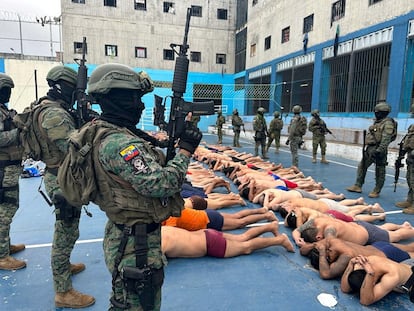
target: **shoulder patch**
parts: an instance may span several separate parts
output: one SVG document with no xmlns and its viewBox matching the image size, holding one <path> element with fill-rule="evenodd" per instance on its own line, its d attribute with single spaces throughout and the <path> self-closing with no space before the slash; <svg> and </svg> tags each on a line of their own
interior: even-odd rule
<svg viewBox="0 0 414 311">
<path fill-rule="evenodd" d="M 119 153 L 123 158 L 125 161 L 129 161 L 140 154 L 138 150 L 134 145 L 130 145 L 119 152 Z"/>
</svg>

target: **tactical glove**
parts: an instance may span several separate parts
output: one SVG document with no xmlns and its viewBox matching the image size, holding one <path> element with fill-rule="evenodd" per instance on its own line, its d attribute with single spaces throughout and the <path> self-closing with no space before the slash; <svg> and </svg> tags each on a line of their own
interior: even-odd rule
<svg viewBox="0 0 414 311">
<path fill-rule="evenodd" d="M 289 139 L 287 140 L 286 140 L 285 144 L 288 145 L 289 145 L 290 141 Z"/>
<path fill-rule="evenodd" d="M 186 125 L 185 129 L 181 135 L 180 138 L 178 145 L 179 148 L 186 150 L 192 154 L 193 154 L 195 150 L 198 146 L 202 138 L 202 134 L 200 130 L 196 127 L 194 126 L 192 122 L 188 121 L 186 121 Z"/>
</svg>

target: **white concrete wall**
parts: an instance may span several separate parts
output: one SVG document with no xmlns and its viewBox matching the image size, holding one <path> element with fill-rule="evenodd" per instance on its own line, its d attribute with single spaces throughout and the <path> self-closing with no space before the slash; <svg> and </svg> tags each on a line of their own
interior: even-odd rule
<svg viewBox="0 0 414 311">
<path fill-rule="evenodd" d="M 45 95 L 49 88 L 46 81 L 46 76 L 49 70 L 53 67 L 61 63 L 51 61 L 31 60 L 5 59 L 5 73 L 12 77 L 15 86 L 12 91 L 10 102 L 10 107 L 21 113 L 24 108 L 30 105 L 30 103 L 36 100 L 35 81 L 35 71 L 36 69 L 38 96 L 39 98 Z"/>
</svg>

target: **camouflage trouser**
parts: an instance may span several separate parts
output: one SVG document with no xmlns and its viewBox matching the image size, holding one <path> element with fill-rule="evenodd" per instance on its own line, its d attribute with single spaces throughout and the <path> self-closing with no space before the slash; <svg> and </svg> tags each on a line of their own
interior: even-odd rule
<svg viewBox="0 0 414 311">
<path fill-rule="evenodd" d="M 266 156 L 266 136 L 263 136 L 265 137 L 259 139 L 255 139 L 255 156 L 259 155 L 258 154 L 258 151 L 260 145 L 261 147 L 261 152 L 262 156 Z"/>
<path fill-rule="evenodd" d="M 407 160 L 407 165 L 406 180 L 409 188 L 407 196 L 407 201 L 412 202 L 414 202 L 414 163 L 409 163 Z"/>
<path fill-rule="evenodd" d="M 326 153 L 326 146 L 327 148 L 326 140 L 324 135 L 313 135 L 312 142 L 312 152 L 313 156 L 316 156 L 318 147 L 319 145 L 321 149 L 321 154 L 323 157 Z"/>
<path fill-rule="evenodd" d="M 15 214 L 19 207 L 19 179 L 22 169 L 20 165 L 11 165 L 4 167 L 4 176 L 2 185 L 3 189 L 3 202 L 0 203 L 0 258 L 3 258 L 9 256 L 10 240 L 10 226 L 13 218 Z"/>
<path fill-rule="evenodd" d="M 72 288 L 72 284 L 70 268 L 70 257 L 76 241 L 79 237 L 79 218 L 75 218 L 71 221 L 55 220 L 53 241 L 51 255 L 51 264 L 53 276 L 54 288 L 55 292 L 66 292 Z M 57 184 L 56 177 L 55 176 L 47 172 L 44 176 L 45 188 L 50 198 L 53 198 L 53 194 L 60 190 Z"/>
<path fill-rule="evenodd" d="M 300 136 L 293 136 L 290 141 L 290 148 L 292 160 L 292 165 L 294 166 L 298 166 L 298 150 L 300 145 L 302 141 L 302 137 Z"/>
<path fill-rule="evenodd" d="M 268 138 L 267 147 L 267 151 L 270 148 L 273 141 L 273 140 L 275 141 L 275 145 L 276 149 L 279 149 L 280 147 L 280 136 L 281 132 L 279 131 L 275 131 L 277 132 L 272 132 Z"/>
<path fill-rule="evenodd" d="M 357 176 L 355 184 L 360 187 L 364 184 L 367 171 L 370 166 L 375 162 L 375 187 L 374 191 L 379 193 L 381 190 L 385 182 L 385 177 L 387 161 L 387 153 L 380 155 L 376 157 L 374 156 L 374 152 L 376 148 L 375 146 L 367 146 L 364 157 L 358 165 Z"/>
<path fill-rule="evenodd" d="M 111 276 L 115 266 L 115 261 L 123 234 L 121 230 L 116 227 L 112 221 L 108 220 L 105 229 L 105 233 L 103 245 L 106 264 Z M 160 229 L 158 229 L 147 235 L 148 241 L 148 257 L 147 261 L 149 266 L 157 269 L 161 268 L 166 264 L 166 260 L 161 251 L 161 236 Z M 125 303 L 129 303 L 131 307 L 128 310 L 140 311 L 144 310 L 141 305 L 139 296 L 135 293 L 126 290 L 124 282 L 121 279 L 119 273 L 115 281 L 115 286 L 114 290 L 111 294 L 111 298 L 114 297 L 118 302 Z M 132 267 L 136 267 L 136 260 L 134 247 L 135 243 L 134 237 L 130 235 L 122 259 L 118 268 L 119 272 L 124 266 Z M 161 285 L 160 287 L 152 288 L 152 293 L 154 296 L 154 302 L 155 308 L 152 310 L 160 310 L 161 304 Z M 114 311 L 122 310 L 111 305 L 109 310 Z"/>
<path fill-rule="evenodd" d="M 221 143 L 222 142 L 223 134 L 222 127 L 217 127 L 218 143 Z"/>
<path fill-rule="evenodd" d="M 237 147 L 238 146 L 240 145 L 239 141 L 240 135 L 240 130 L 235 130 L 234 133 L 233 146 Z"/>
</svg>

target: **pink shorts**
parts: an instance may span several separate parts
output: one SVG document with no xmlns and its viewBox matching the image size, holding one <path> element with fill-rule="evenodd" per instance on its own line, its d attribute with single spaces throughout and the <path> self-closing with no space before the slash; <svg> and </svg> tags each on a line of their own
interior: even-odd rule
<svg viewBox="0 0 414 311">
<path fill-rule="evenodd" d="M 226 249 L 226 241 L 224 237 L 223 238 L 223 233 L 213 229 L 207 229 L 205 230 L 204 230 L 206 238 L 207 255 L 214 257 L 223 258 L 224 258 Z"/>
</svg>

